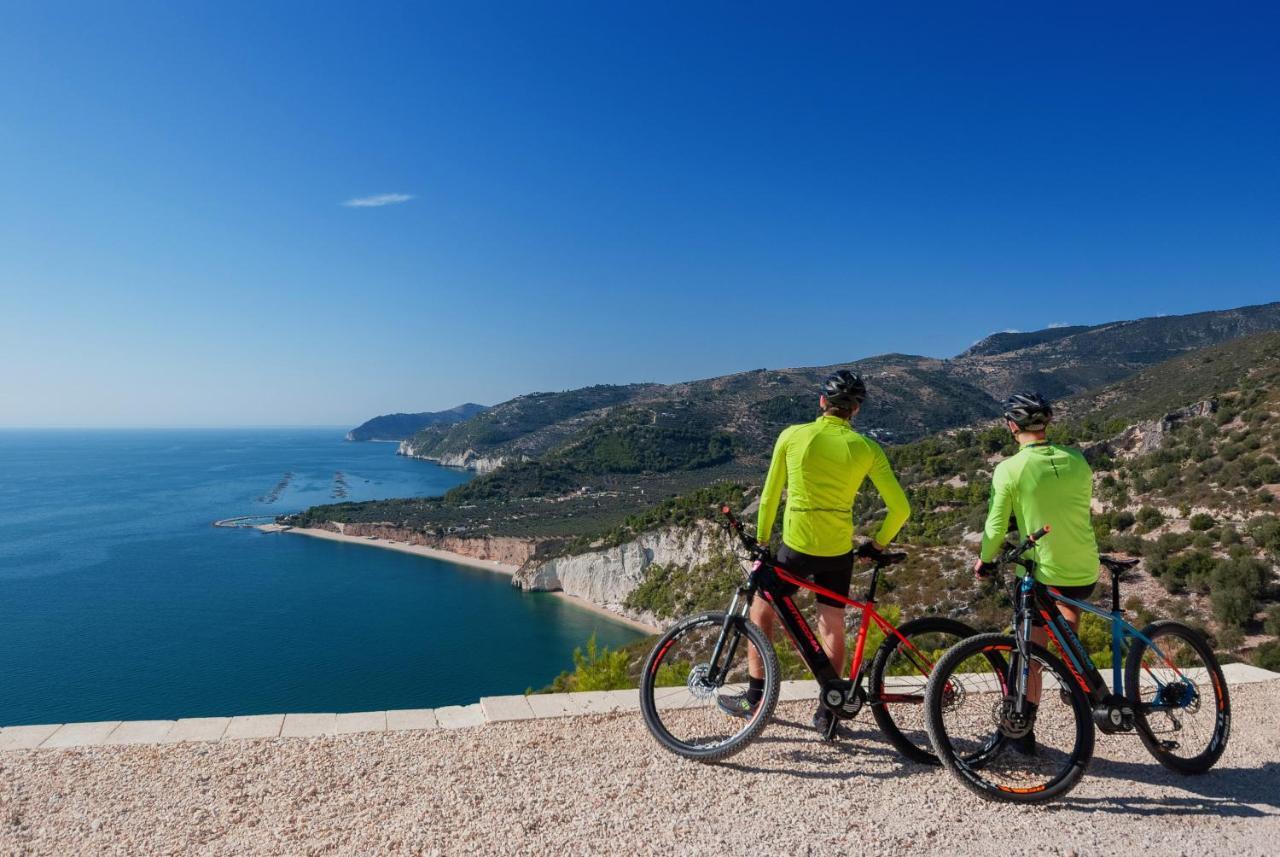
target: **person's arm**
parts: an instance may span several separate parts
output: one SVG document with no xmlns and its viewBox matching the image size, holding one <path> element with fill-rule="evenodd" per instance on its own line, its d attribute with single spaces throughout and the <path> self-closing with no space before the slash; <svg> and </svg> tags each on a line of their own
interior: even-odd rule
<svg viewBox="0 0 1280 857">
<path fill-rule="evenodd" d="M 1009 474 L 1009 468 L 997 466 L 993 474 L 988 515 L 985 524 L 979 558 L 982 563 L 988 563 L 995 559 L 1003 544 L 1009 529 L 1009 522 L 1013 504 L 1013 481 Z"/>
<path fill-rule="evenodd" d="M 872 482 L 886 506 L 887 511 L 886 516 L 874 539 L 875 543 L 880 547 L 884 547 L 896 536 L 910 516 L 910 507 L 909 502 L 888 461 L 883 449 L 877 443 L 869 442 L 873 457 L 869 475 Z"/>
<path fill-rule="evenodd" d="M 786 466 L 786 443 L 791 430 L 784 430 L 777 439 L 768 472 L 762 490 L 758 511 L 756 536 L 759 542 L 767 545 L 770 540 L 782 491 L 786 484 L 787 475 Z"/>
</svg>

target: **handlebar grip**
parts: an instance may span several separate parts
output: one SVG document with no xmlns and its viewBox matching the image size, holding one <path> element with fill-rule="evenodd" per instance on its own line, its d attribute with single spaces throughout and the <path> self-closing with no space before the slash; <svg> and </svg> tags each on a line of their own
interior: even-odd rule
<svg viewBox="0 0 1280 857">
<path fill-rule="evenodd" d="M 1031 535 L 1029 540 L 1034 543 L 1042 538 L 1051 531 L 1050 525 L 1046 524 L 1046 525 Z"/>
</svg>

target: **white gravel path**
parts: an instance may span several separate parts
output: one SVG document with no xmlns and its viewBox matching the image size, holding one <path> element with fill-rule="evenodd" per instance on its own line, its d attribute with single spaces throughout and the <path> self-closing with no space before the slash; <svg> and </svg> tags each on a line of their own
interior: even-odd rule
<svg viewBox="0 0 1280 857">
<path fill-rule="evenodd" d="M 1004 807 L 982 802 L 938 770 L 903 762 L 863 715 L 842 742 L 824 746 L 807 727 L 809 704 L 780 705 L 779 718 L 750 749 L 717 767 L 682 761 L 657 747 L 637 714 L 492 724 L 476 728 L 197 744 L 119 746 L 10 752 L 0 755 L 0 854 L 557 854 L 836 854 L 920 852 L 954 854 L 1046 854 L 1274 855 L 1280 852 L 1280 681 L 1234 688 L 1231 745 L 1214 772 L 1190 779 L 1167 772 L 1149 758 L 1135 737 L 1099 737 L 1097 755 L 1086 779 L 1067 799 L 1045 808 Z"/>
</svg>

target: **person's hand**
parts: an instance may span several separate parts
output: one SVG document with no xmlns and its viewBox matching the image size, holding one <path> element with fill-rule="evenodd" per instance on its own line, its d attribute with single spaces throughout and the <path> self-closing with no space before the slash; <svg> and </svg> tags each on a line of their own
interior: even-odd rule
<svg viewBox="0 0 1280 857">
<path fill-rule="evenodd" d="M 873 540 L 869 540 L 862 543 L 855 552 L 855 557 L 859 565 L 864 566 L 870 565 L 876 562 L 881 556 L 884 550 L 884 546 Z"/>
<path fill-rule="evenodd" d="M 989 580 L 992 576 L 995 567 L 994 564 L 984 562 L 979 558 L 975 563 L 973 567 L 975 578 L 980 581 Z"/>
</svg>

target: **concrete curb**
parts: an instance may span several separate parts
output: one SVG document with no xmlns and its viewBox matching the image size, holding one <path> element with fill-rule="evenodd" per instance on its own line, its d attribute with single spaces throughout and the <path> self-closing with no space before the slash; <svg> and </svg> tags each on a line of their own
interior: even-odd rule
<svg viewBox="0 0 1280 857">
<path fill-rule="evenodd" d="M 639 711 L 638 693 L 632 690 L 482 697 L 477 704 L 437 708 L 346 713 L 301 713 L 219 717 L 187 718 L 176 720 L 116 721 L 0 727 L 0 751 L 35 749 L 59 749 L 115 745 L 192 742 L 215 742 L 272 738 L 302 738 L 391 731 L 471 728 L 490 723 Z M 1280 674 L 1238 662 L 1222 667 L 1230 686 L 1280 680 Z M 779 700 L 798 701 L 817 697 L 816 681 L 783 681 Z M 662 708 L 691 705 L 694 701 L 685 688 L 675 688 L 659 703 Z"/>
</svg>

